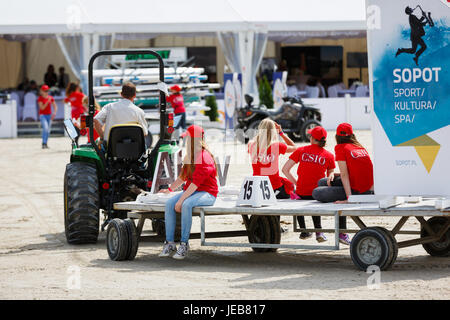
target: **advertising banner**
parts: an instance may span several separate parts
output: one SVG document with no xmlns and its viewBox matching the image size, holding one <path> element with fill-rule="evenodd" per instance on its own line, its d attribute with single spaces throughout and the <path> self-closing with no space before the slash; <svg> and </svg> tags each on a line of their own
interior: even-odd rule
<svg viewBox="0 0 450 320">
<path fill-rule="evenodd" d="M 224 98 L 225 120 L 225 129 L 234 129 L 235 114 L 235 110 L 242 107 L 242 99 L 243 101 L 242 92 L 242 78 L 241 74 L 233 73 L 224 73 Z"/>
<path fill-rule="evenodd" d="M 367 0 L 368 51 L 374 114 L 372 126 L 374 143 L 374 165 L 375 193 L 382 195 L 399 195 L 446 196 L 450 195 L 450 172 L 447 167 L 450 163 L 450 39 L 449 18 L 450 8 L 448 0 Z"/>
</svg>

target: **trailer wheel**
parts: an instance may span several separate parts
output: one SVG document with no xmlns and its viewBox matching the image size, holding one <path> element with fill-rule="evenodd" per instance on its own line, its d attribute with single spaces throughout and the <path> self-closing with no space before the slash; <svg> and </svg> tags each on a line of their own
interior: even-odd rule
<svg viewBox="0 0 450 320">
<path fill-rule="evenodd" d="M 374 227 L 385 233 L 388 238 L 390 239 L 389 244 L 391 246 L 392 256 L 386 264 L 383 269 L 383 270 L 387 270 L 390 269 L 395 262 L 397 258 L 398 254 L 398 245 L 396 240 L 394 236 L 391 231 L 387 230 L 386 228 L 380 227 Z"/>
<path fill-rule="evenodd" d="M 124 220 L 124 221 L 127 228 L 128 242 L 128 249 L 127 254 L 125 259 L 128 260 L 134 260 L 138 250 L 138 241 L 137 230 L 133 220 L 129 218 L 128 218 Z"/>
<path fill-rule="evenodd" d="M 248 237 L 250 243 L 271 243 L 272 234 L 271 231 L 271 226 L 269 220 L 266 216 L 251 216 L 248 231 Z M 271 248 L 256 248 L 252 247 L 252 250 L 256 252 L 269 252 Z"/>
<path fill-rule="evenodd" d="M 270 228 L 271 232 L 271 243 L 274 244 L 280 244 L 281 240 L 281 234 L 280 217 L 278 216 L 266 216 L 269 221 Z M 268 251 L 271 252 L 276 252 L 278 248 L 269 248 Z"/>
<path fill-rule="evenodd" d="M 393 256 L 391 238 L 383 231 L 376 227 L 371 227 L 360 230 L 353 238 L 350 245 L 350 254 L 353 262 L 360 270 L 366 271 L 368 267 L 374 265 L 378 266 L 381 270 L 385 270 L 386 266 L 390 263 Z"/>
<path fill-rule="evenodd" d="M 450 256 L 450 227 L 443 236 L 442 238 L 435 242 L 427 243 L 422 245 L 426 252 L 432 256 L 439 257 L 446 257 Z M 446 224 L 449 218 L 441 217 L 433 217 L 426 221 L 430 226 L 435 233 L 439 233 Z M 423 238 L 429 236 L 429 235 L 425 228 L 422 227 L 421 232 L 421 237 Z"/>
<path fill-rule="evenodd" d="M 75 162 L 67 164 L 64 177 L 64 219 L 66 240 L 70 244 L 79 244 L 96 243 L 98 238 L 99 230 L 99 205 L 100 201 L 98 180 L 96 167 L 92 164 L 81 162 Z"/>
<path fill-rule="evenodd" d="M 109 222 L 107 230 L 106 242 L 107 246 L 107 251 L 109 256 L 111 260 L 116 261 L 121 261 L 126 259 L 129 249 L 129 244 L 127 227 L 125 221 L 120 219 L 116 218 Z"/>
</svg>

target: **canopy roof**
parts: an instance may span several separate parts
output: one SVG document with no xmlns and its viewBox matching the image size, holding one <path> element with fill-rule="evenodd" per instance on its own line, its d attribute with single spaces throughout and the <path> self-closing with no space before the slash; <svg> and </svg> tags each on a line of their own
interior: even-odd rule
<svg viewBox="0 0 450 320">
<path fill-rule="evenodd" d="M 44 0 L 34 1 L 16 0 L 14 1 L 2 1 L 0 5 L 0 35 L 37 35 L 83 33 L 151 33 L 155 34 L 168 33 L 212 33 L 220 31 L 236 31 L 254 29 L 262 29 L 271 32 L 294 31 L 361 31 L 366 29 L 365 18 L 365 1 L 361 0 L 235 0 L 171 0 L 167 1 L 143 0 L 126 1 L 122 0 Z"/>
</svg>

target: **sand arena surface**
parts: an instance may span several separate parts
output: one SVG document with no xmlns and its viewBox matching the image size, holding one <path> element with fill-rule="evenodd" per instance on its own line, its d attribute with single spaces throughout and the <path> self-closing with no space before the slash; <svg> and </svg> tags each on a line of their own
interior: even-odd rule
<svg viewBox="0 0 450 320">
<path fill-rule="evenodd" d="M 69 160 L 70 150 L 70 139 L 63 137 L 49 137 L 49 150 L 41 150 L 41 138 L 27 138 L 0 140 L 0 171 L 1 175 L 0 194 L 0 299 L 7 299 L 450 299 L 450 258 L 431 258 L 420 245 L 399 250 L 398 260 L 391 270 L 381 273 L 381 283 L 379 289 L 369 289 L 366 284 L 370 275 L 356 269 L 351 260 L 348 247 L 342 246 L 340 251 L 320 251 L 280 249 L 275 253 L 255 253 L 249 248 L 200 247 L 200 240 L 191 240 L 191 250 L 187 259 L 183 261 L 157 257 L 162 247 L 160 243 L 142 243 L 134 261 L 113 262 L 108 258 L 105 242 L 105 233 L 101 233 L 98 243 L 94 245 L 70 246 L 65 241 L 63 218 L 63 179 L 65 167 Z M 208 138 L 211 149 L 218 157 L 231 153 L 233 160 L 229 173 L 228 184 L 240 187 L 243 177 L 252 173 L 250 163 L 242 160 L 246 155 L 246 146 Z M 207 231 L 243 229 L 242 220 L 239 216 L 221 216 L 207 218 Z M 283 225 L 290 230 L 282 235 L 282 243 L 293 243 L 316 244 L 314 237 L 302 242 L 292 230 L 292 217 L 282 217 Z M 363 218 L 367 225 L 394 226 L 398 218 Z M 359 131 L 356 135 L 372 155 L 372 140 L 370 131 Z M 405 229 L 418 230 L 419 222 L 410 218 Z M 199 232 L 199 219 L 194 217 L 192 232 Z M 323 218 L 323 228 L 331 227 L 333 222 L 331 218 Z M 246 241 L 246 238 L 232 238 L 219 241 Z M 79 288 L 73 278 L 78 272 L 80 277 Z M 280 162 L 281 167 L 289 157 L 282 156 Z M 151 232 L 151 224 L 147 223 L 144 231 Z M 312 226 L 311 217 L 306 217 L 307 226 Z M 331 138 L 328 150 L 333 150 L 334 144 Z M 332 234 L 328 234 L 328 244 L 332 243 Z M 349 228 L 357 228 L 349 219 Z"/>
</svg>

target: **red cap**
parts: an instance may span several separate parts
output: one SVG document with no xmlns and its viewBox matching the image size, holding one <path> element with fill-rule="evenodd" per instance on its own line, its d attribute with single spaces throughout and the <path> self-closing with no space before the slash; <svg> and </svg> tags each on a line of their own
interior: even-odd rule
<svg viewBox="0 0 450 320">
<path fill-rule="evenodd" d="M 346 137 L 344 136 L 349 136 L 353 134 L 353 130 L 351 125 L 347 123 L 342 123 L 337 127 L 336 134 L 336 135 Z"/>
<path fill-rule="evenodd" d="M 177 92 L 180 92 L 181 90 L 181 88 L 177 85 L 175 85 L 171 87 L 170 86 L 170 90 Z"/>
<path fill-rule="evenodd" d="M 308 130 L 307 133 L 311 135 L 314 139 L 319 140 L 326 139 L 327 135 L 327 131 L 322 127 L 321 126 L 317 126 L 312 129 Z"/>
<path fill-rule="evenodd" d="M 204 131 L 202 127 L 195 125 L 190 125 L 185 132 L 180 135 L 183 139 L 186 135 L 188 135 L 194 138 L 202 138 L 204 134 Z"/>
<path fill-rule="evenodd" d="M 44 85 L 41 86 L 41 90 L 46 91 L 48 91 L 50 89 L 49 86 L 44 84 Z"/>
</svg>

